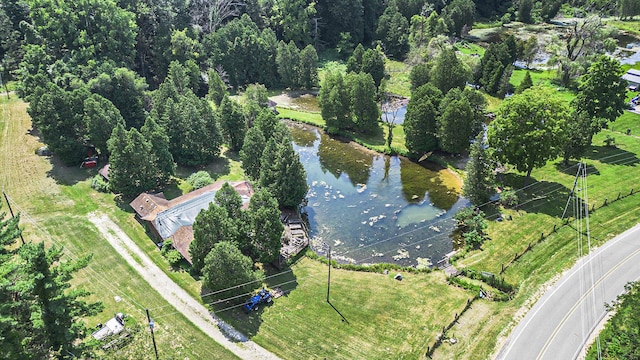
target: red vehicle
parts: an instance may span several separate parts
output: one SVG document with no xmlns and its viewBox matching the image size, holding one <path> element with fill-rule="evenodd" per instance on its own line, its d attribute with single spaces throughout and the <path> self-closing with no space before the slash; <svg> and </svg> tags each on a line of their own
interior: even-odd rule
<svg viewBox="0 0 640 360">
<path fill-rule="evenodd" d="M 93 168 L 97 166 L 98 162 L 98 158 L 96 157 L 88 157 L 90 158 L 85 158 L 80 167 L 89 168 Z"/>
</svg>

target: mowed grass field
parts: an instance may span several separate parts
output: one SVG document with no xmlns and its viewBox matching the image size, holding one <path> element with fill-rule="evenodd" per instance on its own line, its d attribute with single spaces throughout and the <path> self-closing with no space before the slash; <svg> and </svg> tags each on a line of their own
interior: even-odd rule
<svg viewBox="0 0 640 360">
<path fill-rule="evenodd" d="M 144 234 L 131 215 L 119 208 L 113 196 L 97 193 L 90 188 L 86 179 L 93 175 L 96 171 L 76 168 L 64 168 L 48 158 L 35 155 L 35 150 L 42 145 L 31 133 L 31 121 L 25 111 L 27 105 L 14 96 L 8 102 L 4 96 L 0 100 L 1 117 L 0 126 L 0 180 L 3 188 L 11 198 L 14 211 L 21 212 L 21 226 L 24 230 L 23 235 L 26 241 L 44 241 L 48 245 L 63 245 L 66 250 L 64 259 L 76 259 L 87 254 L 93 254 L 93 258 L 88 267 L 78 272 L 72 283 L 94 293 L 88 300 L 104 302 L 105 309 L 101 314 L 85 320 L 88 326 L 92 327 L 111 318 L 115 312 L 124 312 L 135 323 L 143 325 L 142 331 L 134 336 L 132 343 L 120 352 L 103 355 L 109 357 L 152 359 L 154 355 L 146 320 L 145 308 L 154 309 L 150 312 L 156 320 L 155 336 L 161 358 L 222 359 L 235 359 L 234 355 L 214 342 L 163 300 L 110 246 L 87 220 L 86 215 L 93 210 L 107 213 L 133 238 L 141 238 Z M 2 211 L 8 211 L 5 203 Z M 123 300 L 117 302 L 115 296 Z"/>
</svg>

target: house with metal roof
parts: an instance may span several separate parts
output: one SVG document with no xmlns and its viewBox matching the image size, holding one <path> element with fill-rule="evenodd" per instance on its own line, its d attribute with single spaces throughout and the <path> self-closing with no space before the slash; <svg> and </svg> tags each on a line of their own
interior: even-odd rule
<svg viewBox="0 0 640 360">
<path fill-rule="evenodd" d="M 214 202 L 216 192 L 221 189 L 226 181 L 217 181 L 217 182 L 171 200 L 167 200 L 162 192 L 153 194 L 147 193 L 142 193 L 129 204 L 135 211 L 138 219 L 147 225 L 150 232 L 161 242 L 172 238 L 173 246 L 191 264 L 191 259 L 188 248 L 193 240 L 193 224 L 200 211 L 208 208 L 210 204 Z M 243 208 L 248 208 L 249 202 L 254 191 L 248 181 L 228 182 L 242 198 Z"/>
<path fill-rule="evenodd" d="M 640 70 L 633 69 L 629 69 L 622 77 L 622 79 L 627 81 L 629 85 L 630 88 L 634 88 L 637 89 L 640 85 Z"/>
</svg>

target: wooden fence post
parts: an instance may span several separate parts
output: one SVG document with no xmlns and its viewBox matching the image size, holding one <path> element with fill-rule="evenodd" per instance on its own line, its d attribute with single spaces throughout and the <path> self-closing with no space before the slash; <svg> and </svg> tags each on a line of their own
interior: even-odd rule
<svg viewBox="0 0 640 360">
<path fill-rule="evenodd" d="M 632 187 L 629 195 L 633 195 L 634 191 L 634 190 Z"/>
<path fill-rule="evenodd" d="M 608 202 L 608 198 L 605 198 L 604 203 L 603 207 L 604 206 L 607 206 Z"/>
<path fill-rule="evenodd" d="M 552 233 L 553 232 L 556 232 L 556 224 L 554 224 L 553 229 Z"/>
</svg>

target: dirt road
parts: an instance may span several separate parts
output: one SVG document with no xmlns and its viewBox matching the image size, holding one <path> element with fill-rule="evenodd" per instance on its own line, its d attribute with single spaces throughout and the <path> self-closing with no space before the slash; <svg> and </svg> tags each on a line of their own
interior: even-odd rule
<svg viewBox="0 0 640 360">
<path fill-rule="evenodd" d="M 107 215 L 94 212 L 88 215 L 88 219 L 97 227 L 102 235 L 121 256 L 159 293 L 173 306 L 205 333 L 217 342 L 241 358 L 246 359 L 279 359 L 275 355 L 256 344 L 230 326 L 219 319 L 168 277 Z M 224 329 L 225 334 L 219 329 Z"/>
</svg>

